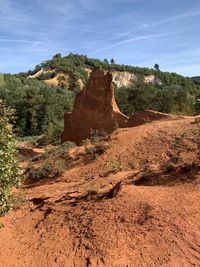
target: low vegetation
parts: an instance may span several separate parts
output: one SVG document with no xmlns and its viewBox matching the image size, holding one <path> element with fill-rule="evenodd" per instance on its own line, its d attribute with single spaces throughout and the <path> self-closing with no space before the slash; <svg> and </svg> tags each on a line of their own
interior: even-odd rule
<svg viewBox="0 0 200 267">
<path fill-rule="evenodd" d="M 10 203 L 12 207 L 13 210 L 16 210 L 26 205 L 28 202 L 26 198 L 26 197 L 25 193 L 21 192 L 17 192 L 13 194 L 12 194 L 10 198 Z"/>
<path fill-rule="evenodd" d="M 66 167 L 67 163 L 70 158 L 69 154 L 69 150 L 75 147 L 76 145 L 72 142 L 67 142 L 55 147 L 42 154 L 36 156 L 31 159 L 26 173 L 27 181 L 32 182 L 36 182 L 41 180 L 44 178 L 54 178 L 59 176 L 62 175 Z"/>
<path fill-rule="evenodd" d="M 110 158 L 107 163 L 108 170 L 111 172 L 118 172 L 123 170 L 123 167 L 119 159 L 115 158 Z"/>
<path fill-rule="evenodd" d="M 58 146 L 54 147 L 46 152 L 37 156 L 36 156 L 32 158 L 32 162 L 35 162 L 40 160 L 44 160 L 49 158 L 53 159 L 58 158 L 65 158 L 66 154 L 71 149 L 77 146 L 76 145 L 76 144 L 72 142 L 68 141 Z"/>
<path fill-rule="evenodd" d="M 28 181 L 31 183 L 32 182 L 36 182 L 41 180 L 45 178 L 54 178 L 60 176 L 64 172 L 65 168 L 65 160 L 60 159 L 56 159 L 53 163 L 51 159 L 47 159 L 38 167 L 36 169 L 32 163 L 29 168 L 30 168 L 29 172 L 27 174 Z"/>
</svg>

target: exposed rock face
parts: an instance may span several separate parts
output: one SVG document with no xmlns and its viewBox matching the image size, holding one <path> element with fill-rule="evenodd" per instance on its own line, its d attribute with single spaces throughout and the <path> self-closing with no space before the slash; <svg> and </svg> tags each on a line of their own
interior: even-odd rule
<svg viewBox="0 0 200 267">
<path fill-rule="evenodd" d="M 123 127 L 128 119 L 125 115 L 120 112 L 115 100 L 114 95 L 114 89 L 112 83 L 112 74 L 110 73 L 104 74 L 104 71 L 99 69 L 94 69 L 91 74 L 88 82 L 86 86 L 77 96 L 75 100 L 74 109 L 71 113 L 65 113 L 64 120 L 64 130 L 61 139 L 62 142 L 68 140 L 76 142 L 78 144 L 83 140 L 89 138 L 92 130 L 103 130 L 110 133 L 118 127 Z"/>
<path fill-rule="evenodd" d="M 125 71 L 119 71 L 113 70 L 109 72 L 112 74 L 114 84 L 118 87 L 128 87 L 134 84 L 140 80 L 139 76 L 137 73 Z M 144 75 L 144 82 L 148 84 L 149 83 L 155 84 L 162 85 L 162 82 L 157 76 L 153 75 Z M 89 76 L 92 71 L 92 69 L 87 68 L 83 69 L 87 72 L 88 76 Z"/>
<path fill-rule="evenodd" d="M 130 86 L 136 82 L 138 81 L 138 76 L 135 74 L 130 72 L 124 71 L 125 72 L 117 71 L 112 71 L 113 79 L 114 83 L 118 86 L 116 87 L 121 87 L 125 86 L 126 87 Z"/>
<path fill-rule="evenodd" d="M 162 81 L 157 77 L 154 75 L 148 75 L 144 77 L 144 82 L 146 83 L 150 83 L 160 85 L 162 85 Z"/>
<path fill-rule="evenodd" d="M 53 78 L 45 80 L 46 83 L 53 86 L 58 86 L 62 87 L 67 88 L 70 90 L 73 90 L 75 82 L 74 77 L 73 79 L 72 75 L 66 74 L 61 72 L 61 73 L 58 74 Z"/>
</svg>

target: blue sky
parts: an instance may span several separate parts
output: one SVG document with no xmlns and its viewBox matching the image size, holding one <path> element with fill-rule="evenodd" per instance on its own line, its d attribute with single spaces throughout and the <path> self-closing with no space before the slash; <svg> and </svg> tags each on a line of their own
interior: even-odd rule
<svg viewBox="0 0 200 267">
<path fill-rule="evenodd" d="M 49 59 L 55 54 L 59 52 L 66 56 L 69 52 L 82 54 L 86 54 L 90 57 L 105 59 L 115 58 L 116 63 L 140 66 L 152 67 L 157 62 L 160 66 L 161 70 L 177 72 L 186 76 L 191 76 L 200 75 L 200 0 L 194 0 L 83 0 L 0 0 L 0 72 L 7 72 L 14 73 L 33 69 L 35 65 L 45 60 Z"/>
</svg>

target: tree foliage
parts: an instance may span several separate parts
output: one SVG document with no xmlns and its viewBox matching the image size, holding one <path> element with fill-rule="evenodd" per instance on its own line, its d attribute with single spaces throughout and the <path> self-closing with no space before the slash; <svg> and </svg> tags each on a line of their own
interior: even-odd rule
<svg viewBox="0 0 200 267">
<path fill-rule="evenodd" d="M 111 59 L 110 62 L 111 64 L 115 64 L 115 63 L 114 59 Z"/>
<path fill-rule="evenodd" d="M 191 115 L 200 114 L 200 100 L 199 102 L 200 89 L 188 84 L 182 85 L 159 85 L 147 84 L 139 82 L 127 88 L 124 87 L 116 89 L 115 93 L 117 102 L 120 108 L 123 112 L 129 116 L 137 112 L 142 111 L 146 109 L 150 109 L 155 110 L 161 112 L 177 114 Z"/>
<path fill-rule="evenodd" d="M 53 135 L 55 132 L 55 139 L 58 138 L 59 133 L 61 134 L 63 126 L 63 117 L 65 111 L 71 111 L 73 106 L 76 91 L 63 90 L 62 88 L 49 86 L 43 82 L 32 79 L 21 79 L 7 74 L 4 78 L 4 83 L 0 84 L 0 98 L 6 100 L 8 106 L 13 107 L 16 111 L 16 121 L 14 125 L 18 132 L 18 135 L 22 136 L 35 135 L 40 135 L 44 134 L 49 136 L 47 137 L 53 140 Z"/>
<path fill-rule="evenodd" d="M 4 214 L 9 210 L 10 206 L 9 202 L 11 187 L 20 185 L 20 171 L 16 155 L 17 151 L 16 146 L 16 139 L 13 130 L 12 126 L 11 121 L 13 117 L 13 110 L 9 108 L 6 108 L 4 103 L 0 100 L 0 215 Z"/>
<path fill-rule="evenodd" d="M 154 65 L 154 69 L 157 71 L 161 70 L 160 69 L 159 65 L 157 63 Z"/>
</svg>

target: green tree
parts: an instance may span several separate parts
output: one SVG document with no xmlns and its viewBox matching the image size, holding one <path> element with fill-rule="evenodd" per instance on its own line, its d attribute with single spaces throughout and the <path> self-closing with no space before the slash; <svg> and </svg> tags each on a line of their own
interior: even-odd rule
<svg viewBox="0 0 200 267">
<path fill-rule="evenodd" d="M 154 99 L 152 101 L 154 111 L 155 110 L 161 112 L 168 113 L 172 112 L 173 108 L 175 105 L 175 99 L 176 93 L 174 89 L 174 88 L 167 86 L 157 90 L 156 91 L 154 95 Z"/>
<path fill-rule="evenodd" d="M 135 83 L 133 87 L 130 88 L 130 92 L 128 98 L 128 102 L 129 102 L 131 106 L 131 110 L 132 114 L 136 112 L 138 112 L 142 111 L 146 109 L 152 109 L 152 105 L 154 94 L 155 87 L 154 89 L 154 87 L 144 83 L 138 82 L 139 83 Z"/>
<path fill-rule="evenodd" d="M 111 59 L 110 62 L 111 64 L 115 64 L 115 63 L 114 59 Z"/>
<path fill-rule="evenodd" d="M 62 57 L 61 53 L 58 53 L 54 55 L 53 58 L 54 59 L 61 58 Z"/>
<path fill-rule="evenodd" d="M 154 69 L 157 71 L 161 70 L 160 69 L 159 65 L 157 63 L 154 65 Z"/>
<path fill-rule="evenodd" d="M 120 111 L 128 116 L 132 115 L 133 107 L 130 102 L 129 100 L 129 96 L 131 89 L 128 87 L 120 87 L 115 89 L 115 96 L 117 104 L 120 109 Z"/>
<path fill-rule="evenodd" d="M 0 100 L 0 215 L 4 214 L 9 210 L 10 206 L 9 201 L 11 189 L 14 186 L 20 186 L 20 171 L 17 160 L 16 155 L 17 152 L 16 147 L 16 141 L 10 121 L 12 120 L 13 116 L 13 112 L 10 108 L 6 108 L 5 104 Z"/>
</svg>

